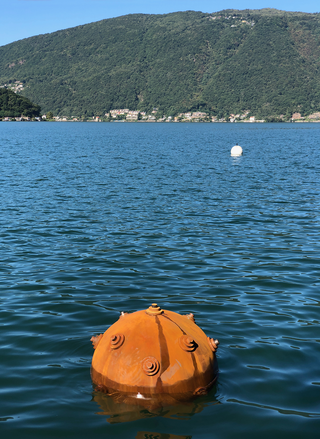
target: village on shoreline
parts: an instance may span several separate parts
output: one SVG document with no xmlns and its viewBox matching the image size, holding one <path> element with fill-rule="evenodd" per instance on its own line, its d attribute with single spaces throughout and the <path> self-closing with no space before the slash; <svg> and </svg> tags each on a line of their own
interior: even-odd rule
<svg viewBox="0 0 320 439">
<path fill-rule="evenodd" d="M 150 115 L 143 111 L 124 109 L 116 109 L 106 113 L 102 116 L 83 117 L 73 116 L 54 116 L 52 112 L 33 118 L 22 115 L 18 117 L 3 117 L 1 121 L 39 121 L 62 122 L 168 122 L 175 123 L 180 122 L 184 122 L 235 123 L 254 123 L 277 122 L 320 122 L 320 112 L 316 112 L 306 117 L 302 117 L 300 113 L 294 113 L 289 118 L 282 115 L 264 119 L 258 119 L 248 111 L 241 114 L 231 114 L 227 117 L 218 118 L 217 116 L 212 116 L 205 112 L 191 112 L 181 113 L 176 116 L 167 116 L 162 113 L 159 114 L 158 109 L 154 108 Z"/>
</svg>

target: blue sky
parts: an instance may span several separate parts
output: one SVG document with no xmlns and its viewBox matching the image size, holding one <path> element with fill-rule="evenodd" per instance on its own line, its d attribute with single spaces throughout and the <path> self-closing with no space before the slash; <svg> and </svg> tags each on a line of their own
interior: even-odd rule
<svg viewBox="0 0 320 439">
<path fill-rule="evenodd" d="M 40 34 L 47 33 L 107 18 L 134 13 L 160 14 L 179 11 L 192 10 L 207 12 L 213 12 L 228 8 L 241 9 L 258 9 L 268 7 L 291 11 L 320 12 L 320 0 L 306 0 L 302 2 L 297 0 L 242 0 L 238 1 L 232 0 L 219 1 L 211 0 L 86 0 L 0 0 L 0 46 L 4 45 L 17 40 Z"/>
</svg>

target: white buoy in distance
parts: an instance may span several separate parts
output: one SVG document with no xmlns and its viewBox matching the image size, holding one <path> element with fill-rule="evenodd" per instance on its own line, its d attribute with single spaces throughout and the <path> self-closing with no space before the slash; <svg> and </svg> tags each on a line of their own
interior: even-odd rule
<svg viewBox="0 0 320 439">
<path fill-rule="evenodd" d="M 243 150 L 242 147 L 237 144 L 238 145 L 233 146 L 231 150 L 231 156 L 239 156 L 243 154 Z"/>
</svg>

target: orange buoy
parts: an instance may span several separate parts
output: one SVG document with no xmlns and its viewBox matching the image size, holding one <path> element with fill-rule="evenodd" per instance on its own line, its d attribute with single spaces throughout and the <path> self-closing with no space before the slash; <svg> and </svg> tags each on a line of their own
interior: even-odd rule
<svg viewBox="0 0 320 439">
<path fill-rule="evenodd" d="M 196 325 L 193 314 L 181 315 L 167 310 L 163 310 L 155 303 L 146 310 L 138 311 L 130 314 L 122 312 L 118 321 L 111 326 L 105 333 L 91 338 L 95 350 L 92 361 L 91 376 L 98 389 L 110 394 L 124 395 L 141 401 L 164 402 L 187 400 L 199 395 L 206 394 L 216 381 L 218 372 L 216 353 L 219 342 L 210 338 Z"/>
</svg>

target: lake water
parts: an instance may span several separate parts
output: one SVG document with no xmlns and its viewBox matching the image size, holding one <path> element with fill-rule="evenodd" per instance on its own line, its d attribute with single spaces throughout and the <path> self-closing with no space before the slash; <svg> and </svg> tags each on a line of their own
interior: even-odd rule
<svg viewBox="0 0 320 439">
<path fill-rule="evenodd" d="M 275 438 L 318 438 L 320 422 L 320 124 L 164 124 L 86 123 L 4 123 L 0 124 L 0 255 L 0 319 L 1 339 L 0 438 L 136 438 L 140 439 Z M 184 314 L 193 312 L 198 325 L 211 337 L 219 339 L 218 359 L 220 372 L 218 382 L 209 395 L 189 404 L 154 413 L 143 410 L 132 415 L 129 407 L 113 407 L 109 397 L 94 391 L 90 375 L 92 353 L 91 336 L 103 332 L 117 320 L 121 311 L 131 312 L 149 307 L 155 301 L 163 308 Z M 243 157 L 230 157 L 230 148 L 237 143 L 244 147 Z"/>
</svg>

